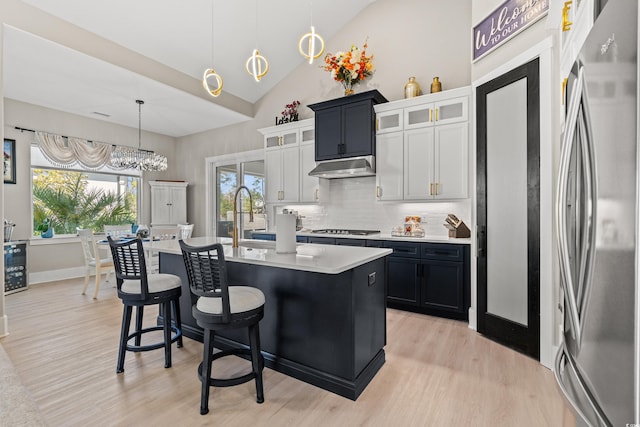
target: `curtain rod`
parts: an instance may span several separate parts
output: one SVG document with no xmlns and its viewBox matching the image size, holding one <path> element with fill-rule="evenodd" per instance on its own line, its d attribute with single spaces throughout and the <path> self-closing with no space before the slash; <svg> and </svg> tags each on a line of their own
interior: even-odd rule
<svg viewBox="0 0 640 427">
<path fill-rule="evenodd" d="M 22 132 L 30 132 L 35 133 L 38 131 L 30 129 L 14 126 L 14 129 L 19 131 Z M 128 148 L 136 149 L 140 151 L 152 153 L 155 151 L 145 149 L 127 146 L 122 146 Z M 41 132 L 59 136 L 63 138 L 70 138 L 70 137 L 62 135 L 57 134 L 53 134 L 50 132 L 39 131 Z M 110 144 L 113 148 L 118 147 L 118 145 L 114 144 Z M 85 140 L 89 143 L 93 143 L 95 141 L 89 140 Z M 84 138 L 82 138 L 74 137 L 78 139 L 84 140 Z"/>
</svg>

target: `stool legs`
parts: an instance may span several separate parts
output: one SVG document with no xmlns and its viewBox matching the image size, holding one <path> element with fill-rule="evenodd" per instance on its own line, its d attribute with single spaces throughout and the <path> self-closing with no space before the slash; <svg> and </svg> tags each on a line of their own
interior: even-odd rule
<svg viewBox="0 0 640 427">
<path fill-rule="evenodd" d="M 260 350 L 260 345 L 259 326 L 257 322 L 256 324 L 249 326 L 249 337 L 251 352 L 252 369 L 255 376 L 257 403 L 264 403 L 263 382 L 262 373 L 263 367 L 262 356 Z"/>
<path fill-rule="evenodd" d="M 175 317 L 175 323 L 178 330 L 182 331 L 180 308 L 179 299 L 177 299 L 172 301 L 173 309 L 174 307 Z M 183 345 L 182 335 L 180 335 L 177 341 L 177 347 L 182 349 Z"/>
<path fill-rule="evenodd" d="M 144 313 L 144 306 L 137 306 L 136 309 L 136 319 L 135 330 L 136 332 L 140 332 L 142 330 L 142 326 Z M 140 346 L 141 342 L 141 336 L 139 333 L 135 338 L 134 342 L 136 346 Z"/>
<path fill-rule="evenodd" d="M 209 413 L 208 404 L 210 385 L 212 359 L 214 347 L 214 331 L 205 328 L 204 333 L 204 340 L 203 359 L 201 373 L 201 401 L 200 414 L 203 415 Z"/>
<path fill-rule="evenodd" d="M 124 304 L 123 315 L 121 330 L 121 333 L 118 356 L 117 369 L 116 373 L 120 373 L 124 372 L 124 363 L 127 345 L 127 341 L 129 333 L 129 327 L 131 319 L 132 313 L 132 306 Z"/>
<path fill-rule="evenodd" d="M 171 319 L 171 306 L 170 302 L 166 302 L 161 304 L 161 308 L 163 312 L 164 341 L 165 359 L 165 368 L 170 368 L 172 363 L 171 358 Z"/>
</svg>

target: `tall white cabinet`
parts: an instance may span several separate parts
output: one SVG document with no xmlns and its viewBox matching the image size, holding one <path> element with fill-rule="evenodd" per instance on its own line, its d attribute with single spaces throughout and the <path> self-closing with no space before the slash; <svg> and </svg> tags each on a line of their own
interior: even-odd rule
<svg viewBox="0 0 640 427">
<path fill-rule="evenodd" d="M 470 88 L 467 87 L 383 104 L 375 105 L 377 130 L 376 143 L 376 196 L 379 201 L 394 200 L 440 200 L 463 199 L 468 197 L 469 137 L 469 108 Z"/>
<path fill-rule="evenodd" d="M 187 192 L 188 182 L 150 181 L 151 191 L 151 226 L 164 225 L 187 224 Z"/>
<path fill-rule="evenodd" d="M 258 130 L 264 135 L 265 159 L 266 203 L 282 203 L 315 202 L 319 200 L 319 179 L 307 175 L 316 166 L 314 144 L 314 119 L 308 119 L 260 129 Z"/>
</svg>

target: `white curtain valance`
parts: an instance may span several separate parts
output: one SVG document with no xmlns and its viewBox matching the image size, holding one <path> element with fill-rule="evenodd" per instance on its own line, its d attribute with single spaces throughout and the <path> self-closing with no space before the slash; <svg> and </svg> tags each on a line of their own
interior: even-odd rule
<svg viewBox="0 0 640 427">
<path fill-rule="evenodd" d="M 111 161 L 112 145 L 98 142 L 91 142 L 79 138 L 67 137 L 36 131 L 36 141 L 42 153 L 53 165 L 63 168 L 68 168 L 78 163 L 84 167 L 93 170 L 98 169 L 104 166 L 109 166 Z"/>
</svg>

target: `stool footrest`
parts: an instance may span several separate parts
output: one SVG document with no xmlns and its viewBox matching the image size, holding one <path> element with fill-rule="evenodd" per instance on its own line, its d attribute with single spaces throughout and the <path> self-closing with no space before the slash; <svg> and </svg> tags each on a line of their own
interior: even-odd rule
<svg viewBox="0 0 640 427">
<path fill-rule="evenodd" d="M 252 372 L 237 377 L 221 379 L 217 378 L 208 378 L 207 383 L 209 386 L 222 387 L 229 387 L 245 383 L 256 378 L 256 375 Z M 251 351 L 248 349 L 230 349 L 228 350 L 221 351 L 212 355 L 211 362 L 220 358 L 232 355 L 238 355 L 242 354 L 251 356 Z M 202 371 L 203 363 L 201 362 L 198 367 L 198 376 L 201 382 L 203 381 Z M 260 370 L 262 370 L 264 365 L 264 359 L 261 353 L 260 355 Z"/>
<path fill-rule="evenodd" d="M 128 335 L 127 342 L 126 351 L 138 352 L 147 351 L 162 348 L 165 346 L 164 340 L 157 343 L 142 345 L 138 346 L 138 345 L 129 344 L 129 341 L 137 337 L 149 332 L 158 331 L 162 331 L 164 330 L 163 326 L 157 326 L 153 327 L 145 328 L 139 331 L 134 332 Z M 173 334 L 171 339 L 171 343 L 176 342 L 182 335 L 182 330 L 171 324 L 171 330 Z"/>
</svg>

